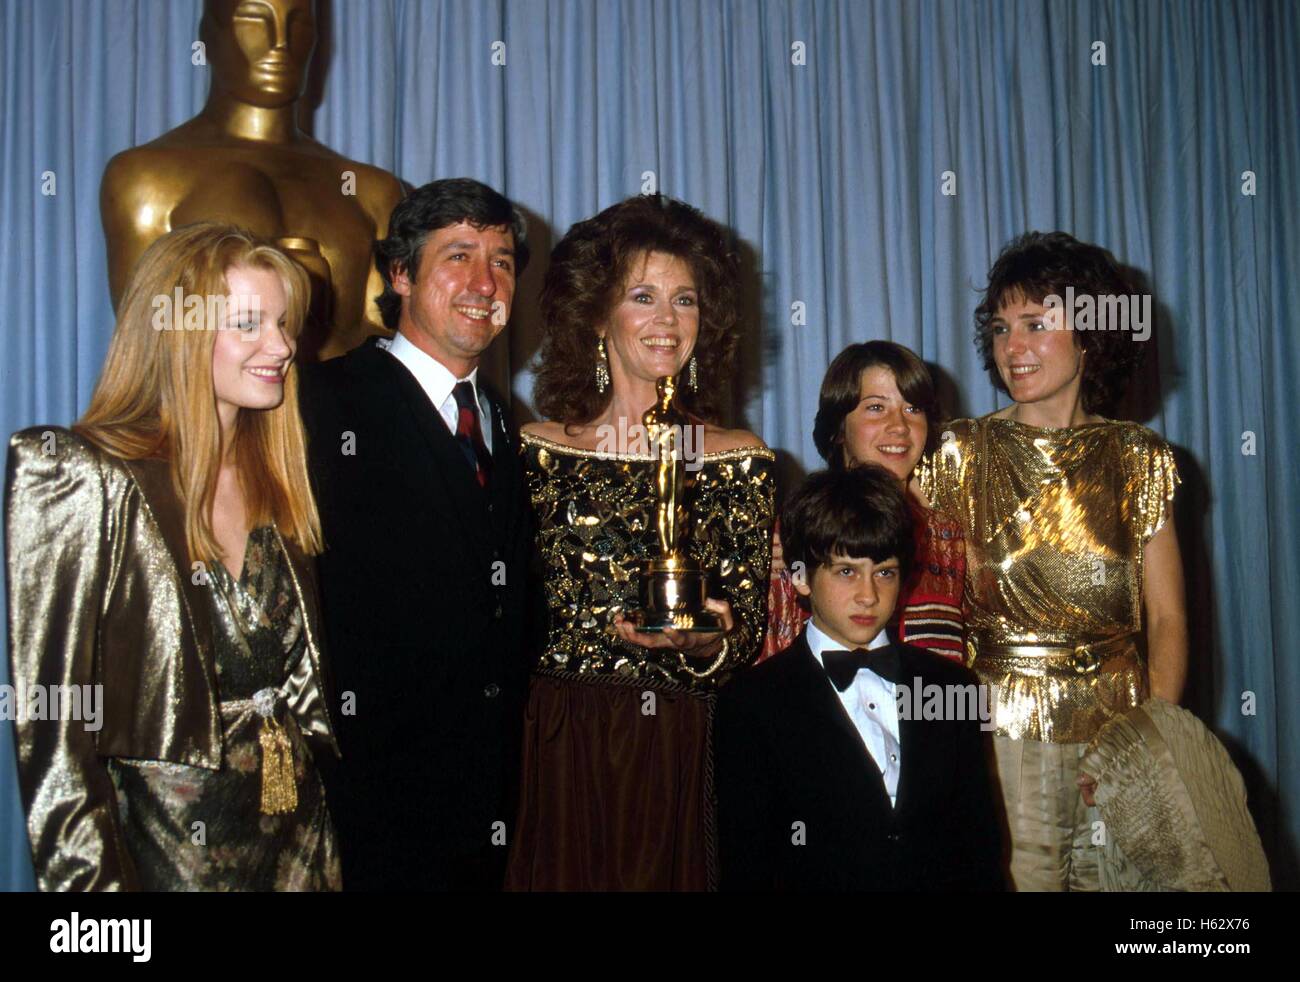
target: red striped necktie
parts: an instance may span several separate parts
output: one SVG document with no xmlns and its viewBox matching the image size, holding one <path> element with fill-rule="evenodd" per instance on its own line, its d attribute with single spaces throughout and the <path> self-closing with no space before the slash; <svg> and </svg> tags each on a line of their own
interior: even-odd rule
<svg viewBox="0 0 1300 982">
<path fill-rule="evenodd" d="M 479 485 L 485 488 L 490 477 L 491 457 L 484 442 L 480 425 L 479 414 L 472 384 L 468 381 L 460 381 L 455 386 L 453 392 L 458 408 L 456 438 L 470 465 L 474 469 Z"/>
</svg>

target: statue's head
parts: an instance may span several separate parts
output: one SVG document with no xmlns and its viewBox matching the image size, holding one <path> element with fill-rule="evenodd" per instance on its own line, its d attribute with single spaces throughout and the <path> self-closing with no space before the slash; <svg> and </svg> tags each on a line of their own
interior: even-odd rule
<svg viewBox="0 0 1300 982">
<path fill-rule="evenodd" d="M 656 385 L 657 393 L 659 397 L 660 404 L 666 407 L 671 403 L 675 395 L 676 381 L 675 376 L 663 376 L 657 379 Z"/>
<path fill-rule="evenodd" d="M 212 72 L 212 86 L 239 101 L 266 108 L 275 108 L 295 102 L 304 90 L 308 68 L 316 41 L 315 0 L 205 0 L 200 34 Z"/>
</svg>

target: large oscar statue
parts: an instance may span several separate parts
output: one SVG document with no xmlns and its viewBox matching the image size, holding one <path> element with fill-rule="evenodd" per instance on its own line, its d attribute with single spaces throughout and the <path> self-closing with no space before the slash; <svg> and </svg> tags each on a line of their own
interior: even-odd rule
<svg viewBox="0 0 1300 982">
<path fill-rule="evenodd" d="M 686 499 L 693 481 L 687 481 L 682 437 L 689 420 L 673 404 L 676 387 L 675 377 L 667 376 L 657 379 L 657 402 L 642 416 L 650 444 L 657 454 L 655 519 L 660 554 L 649 562 L 640 579 L 640 610 L 634 615 L 638 631 L 657 632 L 669 628 L 686 632 L 715 632 L 723 629 L 721 618 L 705 608 L 708 584 L 705 572 L 686 555 L 682 543 L 682 534 L 689 526 L 689 505 Z"/>
<path fill-rule="evenodd" d="M 199 220 L 228 221 L 275 241 L 305 266 L 313 279 L 312 318 L 300 343 L 300 357 L 324 358 L 343 353 L 384 328 L 373 301 L 383 287 L 372 261 L 372 241 L 385 234 L 389 215 L 403 194 L 399 181 L 386 171 L 342 157 L 299 130 L 297 113 L 316 39 L 315 0 L 206 0 L 199 31 L 212 79 L 208 99 L 202 113 L 149 143 L 117 154 L 107 166 L 101 188 L 101 210 L 108 247 L 110 287 L 115 307 L 139 257 L 153 240 L 175 227 Z"/>
</svg>

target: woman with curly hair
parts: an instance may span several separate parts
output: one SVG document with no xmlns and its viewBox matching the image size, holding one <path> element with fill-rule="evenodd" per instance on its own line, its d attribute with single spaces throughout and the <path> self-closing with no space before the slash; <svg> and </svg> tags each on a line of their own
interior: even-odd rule
<svg viewBox="0 0 1300 982">
<path fill-rule="evenodd" d="M 925 504 L 914 474 L 920 459 L 938 444 L 941 416 L 931 374 L 924 363 L 911 349 L 887 340 L 851 344 L 833 360 L 822 382 L 814 429 L 814 445 L 832 470 L 843 470 L 871 462 L 887 469 L 905 489 L 914 520 L 916 547 L 912 574 L 904 588 L 889 632 L 902 641 L 957 661 L 964 660 L 962 601 L 965 566 L 964 544 L 960 524 Z M 761 661 L 783 650 L 795 640 L 809 614 L 798 601 L 790 570 L 774 562 L 769 595 L 769 628 Z"/>
<path fill-rule="evenodd" d="M 525 890 L 706 889 L 716 883 L 710 734 L 714 689 L 756 656 L 763 636 L 773 502 L 772 453 L 755 434 L 716 426 L 721 393 L 730 374 L 739 331 L 738 260 L 725 230 L 688 205 L 656 195 L 628 199 L 573 227 L 554 250 L 542 293 L 545 333 L 535 387 L 536 406 L 550 420 L 523 428 L 522 449 L 537 523 L 550 625 L 544 653 L 531 683 L 523 749 L 523 788 L 507 887 Z M 690 421 L 679 435 L 688 478 L 689 516 L 681 548 L 710 575 L 710 608 L 724 629 L 706 633 L 638 631 L 638 579 L 661 548 L 655 519 L 657 453 L 641 421 L 657 401 L 657 381 L 675 375 L 678 407 Z"/>
<path fill-rule="evenodd" d="M 965 606 L 968 656 L 982 683 L 997 687 L 996 760 L 1011 833 L 1013 881 L 1023 890 L 1097 890 L 1099 847 L 1094 843 L 1096 810 L 1081 797 L 1080 759 L 1103 724 L 1155 695 L 1176 704 L 1186 675 L 1187 644 L 1182 571 L 1171 509 L 1178 475 L 1169 444 L 1145 427 L 1100 416 L 1123 392 L 1143 353 L 1142 338 L 1122 323 L 1101 325 L 1064 307 L 1061 298 L 1074 296 L 1079 310 L 1119 309 L 1110 298 L 1129 298 L 1130 284 L 1109 252 L 1064 233 L 1028 233 L 1011 242 L 997 258 L 975 317 L 977 346 L 994 383 L 1014 400 L 1010 406 L 982 418 L 953 421 L 922 472 L 920 484 L 935 506 L 960 520 L 966 540 Z"/>
</svg>

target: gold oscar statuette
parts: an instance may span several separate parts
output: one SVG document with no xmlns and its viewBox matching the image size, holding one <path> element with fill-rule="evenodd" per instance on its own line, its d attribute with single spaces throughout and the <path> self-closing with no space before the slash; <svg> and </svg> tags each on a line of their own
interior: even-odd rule
<svg viewBox="0 0 1300 982">
<path fill-rule="evenodd" d="M 349 351 L 371 335 L 387 333 L 374 300 L 385 285 L 373 262 L 373 242 L 386 234 L 389 216 L 404 194 L 398 178 L 380 168 L 346 158 L 308 135 L 299 124 L 311 115 L 305 94 L 318 34 L 317 18 L 327 16 L 330 5 L 308 0 L 204 0 L 198 30 L 211 82 L 202 112 L 148 143 L 123 150 L 111 159 L 102 178 L 100 203 L 108 254 L 110 294 L 116 307 L 144 250 L 156 239 L 179 226 L 201 221 L 217 221 L 241 227 L 286 249 L 310 274 L 312 293 L 309 315 L 298 341 L 298 360 L 326 359 Z M 163 50 L 162 24 L 150 25 L 148 13 L 163 5 L 146 4 L 134 29 L 150 50 Z"/>
<path fill-rule="evenodd" d="M 644 632 L 658 632 L 669 629 L 687 632 L 715 632 L 723 630 L 722 618 L 704 607 L 707 596 L 707 574 L 682 550 L 681 535 L 689 526 L 689 507 L 685 497 L 694 481 L 687 482 L 682 437 L 689 420 L 672 405 L 677 384 L 673 376 L 664 376 L 657 380 L 657 402 L 642 416 L 650 444 L 657 454 L 655 519 L 658 536 L 659 555 L 648 563 L 640 578 L 640 610 L 633 615 L 637 629 Z"/>
</svg>

